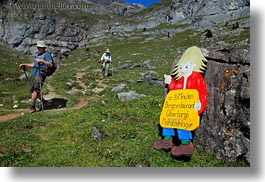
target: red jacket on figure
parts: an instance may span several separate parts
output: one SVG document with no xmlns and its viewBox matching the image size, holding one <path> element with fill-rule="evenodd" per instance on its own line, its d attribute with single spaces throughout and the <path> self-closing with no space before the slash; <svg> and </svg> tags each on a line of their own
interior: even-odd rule
<svg viewBox="0 0 265 182">
<path fill-rule="evenodd" d="M 187 78 L 186 89 L 194 89 L 198 90 L 199 94 L 199 99 L 201 103 L 201 108 L 198 112 L 199 116 L 200 115 L 204 112 L 206 108 L 207 98 L 207 93 L 206 84 L 204 79 L 200 73 L 196 72 L 192 72 L 192 74 Z M 184 89 L 184 77 L 178 78 L 180 79 L 176 80 L 172 77 L 170 84 L 169 83 L 168 88 L 171 92 L 171 90 Z"/>
</svg>

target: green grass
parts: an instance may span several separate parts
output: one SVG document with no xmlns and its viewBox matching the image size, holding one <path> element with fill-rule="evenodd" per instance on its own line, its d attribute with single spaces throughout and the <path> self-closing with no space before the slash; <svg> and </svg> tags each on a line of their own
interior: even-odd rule
<svg viewBox="0 0 265 182">
<path fill-rule="evenodd" d="M 231 166 L 234 164 L 226 164 L 214 158 L 214 156 L 202 151 L 196 151 L 192 158 L 189 162 L 178 161 L 170 157 L 168 153 L 162 152 L 158 152 L 152 149 L 152 145 L 157 137 L 157 130 L 156 126 L 161 108 L 159 104 L 163 100 L 153 97 L 154 98 L 141 99 L 134 102 L 125 102 L 121 103 L 115 99 L 108 99 L 108 105 L 104 107 L 99 103 L 93 103 L 89 106 L 78 111 L 67 111 L 38 113 L 34 114 L 34 119 L 31 115 L 0 124 L 1 134 L 0 144 L 1 142 L 0 166 L 73 166 L 80 166 L 105 167 L 109 166 L 114 167 L 135 167 L 139 166 L 148 167 L 200 167 L 207 166 L 218 167 Z M 91 136 L 93 127 L 98 128 L 103 136 L 98 140 L 94 140 Z M 133 110 L 127 108 L 135 108 Z"/>
<path fill-rule="evenodd" d="M 31 58 L 22 54 L 11 50 L 11 49 L 7 48 L 7 45 L 0 43 L 0 55 L 1 59 L 0 64 L 0 104 L 3 104 L 3 107 L 0 107 L 0 114 L 4 112 L 3 109 L 12 109 L 14 101 L 26 99 L 29 93 L 28 87 L 28 83 L 26 79 L 22 81 L 19 80 L 19 77 L 24 74 L 23 70 L 19 68 L 19 64 L 24 63 L 28 63 L 33 62 Z"/>
<path fill-rule="evenodd" d="M 1 166 L 69 166 L 73 167 L 78 166 L 105 167 L 109 166 L 116 167 L 134 167 L 138 166 L 149 167 L 198 167 L 209 166 L 216 167 L 233 166 L 233 164 L 225 164 L 207 153 L 196 151 L 190 162 L 186 162 L 178 161 L 170 157 L 169 153 L 159 152 L 152 149 L 152 144 L 157 137 L 156 124 L 156 119 L 159 114 L 151 114 L 155 111 L 159 112 L 161 108 L 156 105 L 150 104 L 149 99 L 145 100 L 140 100 L 133 103 L 124 103 L 122 107 L 109 107 L 102 109 L 102 106 L 96 104 L 90 107 L 82 109 L 77 112 L 72 111 L 68 112 L 53 112 L 45 113 L 45 118 L 41 112 L 36 114 L 32 120 L 30 116 L 25 116 L 22 122 L 18 120 L 14 120 L 1 125 L 1 130 L 4 135 L 0 140 L 1 146 L 7 146 L 5 153 L 0 155 L 1 161 Z M 97 127 L 102 134 L 102 138 L 94 141 L 91 135 L 93 127 Z M 128 110 L 127 107 L 139 107 L 134 110 Z M 144 115 L 150 119 L 147 120 L 143 118 Z"/>
</svg>

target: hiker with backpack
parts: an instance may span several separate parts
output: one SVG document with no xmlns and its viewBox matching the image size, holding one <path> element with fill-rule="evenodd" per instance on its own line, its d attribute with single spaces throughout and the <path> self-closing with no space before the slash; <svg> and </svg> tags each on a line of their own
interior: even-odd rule
<svg viewBox="0 0 265 182">
<path fill-rule="evenodd" d="M 38 53 L 33 63 L 24 63 L 19 65 L 20 68 L 24 69 L 28 68 L 32 68 L 31 76 L 29 81 L 31 96 L 31 102 L 29 110 L 29 113 L 34 113 L 36 110 L 36 103 L 37 99 L 40 99 L 42 103 L 42 108 L 45 101 L 42 97 L 42 87 L 46 77 L 50 75 L 50 69 L 55 67 L 56 68 L 54 65 L 53 59 L 50 53 L 46 51 L 46 46 L 44 41 L 40 40 L 37 43 L 37 45 Z"/>
<path fill-rule="evenodd" d="M 110 55 L 110 51 L 108 48 L 103 54 L 100 60 L 101 60 L 102 70 L 103 76 L 107 77 L 108 75 L 108 73 L 109 67 L 112 62 L 111 53 Z"/>
</svg>

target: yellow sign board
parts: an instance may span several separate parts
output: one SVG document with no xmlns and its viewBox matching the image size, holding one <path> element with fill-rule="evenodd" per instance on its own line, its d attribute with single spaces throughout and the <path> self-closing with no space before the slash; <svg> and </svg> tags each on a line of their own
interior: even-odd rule
<svg viewBox="0 0 265 182">
<path fill-rule="evenodd" d="M 199 95 L 197 90 L 195 89 L 183 89 L 179 90 L 173 90 L 168 93 L 165 101 L 163 107 L 160 117 L 160 125 L 165 128 L 175 128 L 187 130 L 191 131 L 194 130 L 199 127 L 200 118 L 197 111 L 194 108 L 195 102 L 196 104 L 199 100 Z"/>
</svg>

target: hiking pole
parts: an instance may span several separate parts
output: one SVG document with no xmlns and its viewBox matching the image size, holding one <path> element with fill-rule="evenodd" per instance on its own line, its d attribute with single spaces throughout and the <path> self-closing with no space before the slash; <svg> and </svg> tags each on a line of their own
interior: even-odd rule
<svg viewBox="0 0 265 182">
<path fill-rule="evenodd" d="M 113 67 L 112 63 L 110 63 L 112 72 L 112 76 L 114 76 L 113 73 Z"/>
<path fill-rule="evenodd" d="M 41 109 L 43 113 L 44 111 L 43 101 L 42 88 L 42 83 L 40 79 L 40 91 L 41 105 Z"/>
<path fill-rule="evenodd" d="M 28 77 L 26 71 L 26 67 L 24 66 L 22 66 L 24 73 L 28 81 Z"/>
<path fill-rule="evenodd" d="M 41 75 L 40 72 L 40 63 L 38 63 L 39 65 L 39 73 L 40 87 L 40 96 L 41 104 L 41 108 L 42 112 L 44 112 L 43 101 L 42 88 L 42 81 L 40 75 Z"/>
</svg>

